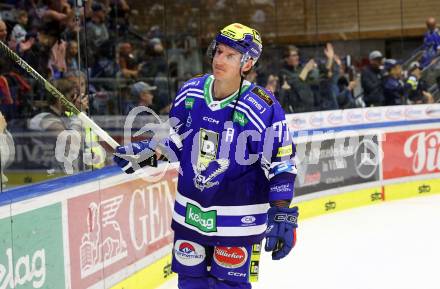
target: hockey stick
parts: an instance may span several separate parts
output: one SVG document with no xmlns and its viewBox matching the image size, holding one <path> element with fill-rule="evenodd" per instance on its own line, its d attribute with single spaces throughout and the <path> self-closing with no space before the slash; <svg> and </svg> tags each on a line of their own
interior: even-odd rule
<svg viewBox="0 0 440 289">
<path fill-rule="evenodd" d="M 0 40 L 0 50 L 9 58 L 19 65 L 23 69 L 28 73 L 50 93 L 54 97 L 58 99 L 67 109 L 76 115 L 82 121 L 84 125 L 90 127 L 94 133 L 114 149 L 119 146 L 118 142 L 117 142 L 106 132 L 84 113 L 82 112 L 48 81 L 43 77 L 26 62 L 18 55 L 13 51 L 5 44 Z"/>
</svg>

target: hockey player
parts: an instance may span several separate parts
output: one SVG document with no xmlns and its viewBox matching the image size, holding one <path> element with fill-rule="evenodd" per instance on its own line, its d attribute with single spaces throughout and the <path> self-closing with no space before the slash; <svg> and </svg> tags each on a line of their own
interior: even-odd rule
<svg viewBox="0 0 440 289">
<path fill-rule="evenodd" d="M 250 281 L 257 280 L 261 239 L 266 238 L 265 249 L 272 252 L 272 258 L 277 260 L 286 256 L 295 245 L 298 211 L 297 207 L 288 208 L 294 193 L 296 169 L 293 159 L 295 151 L 282 108 L 273 95 L 264 89 L 243 79 L 260 57 L 262 50 L 261 38 L 257 31 L 241 24 L 236 23 L 227 26 L 219 32 L 209 48 L 213 73 L 193 78 L 184 84 L 174 100 L 170 114 L 178 140 L 173 137 L 167 143 L 168 151 L 163 152 L 167 158 L 181 161 L 172 225 L 175 235 L 172 265 L 172 271 L 179 273 L 178 284 L 180 289 L 233 288 L 251 288 Z M 144 154 L 157 148 L 151 141 L 143 141 L 117 148 L 114 161 L 127 172 L 133 172 L 138 166 L 128 161 L 124 154 Z"/>
</svg>

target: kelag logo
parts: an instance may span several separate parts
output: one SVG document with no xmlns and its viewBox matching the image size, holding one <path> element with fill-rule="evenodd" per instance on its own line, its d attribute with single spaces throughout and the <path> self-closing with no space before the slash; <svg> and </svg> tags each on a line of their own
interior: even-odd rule
<svg viewBox="0 0 440 289">
<path fill-rule="evenodd" d="M 213 210 L 205 212 L 195 205 L 188 203 L 186 208 L 186 212 L 185 221 L 186 223 L 195 227 L 204 232 L 217 232 L 216 222 L 217 212 Z"/>
<path fill-rule="evenodd" d="M 0 241 L 3 245 L 0 254 L 0 289 L 25 288 L 65 288 L 62 230 L 61 219 L 61 208 L 60 203 L 17 215 L 12 217 L 13 234 L 13 248 L 11 242 L 11 218 L 7 218 L 0 220 Z"/>
</svg>

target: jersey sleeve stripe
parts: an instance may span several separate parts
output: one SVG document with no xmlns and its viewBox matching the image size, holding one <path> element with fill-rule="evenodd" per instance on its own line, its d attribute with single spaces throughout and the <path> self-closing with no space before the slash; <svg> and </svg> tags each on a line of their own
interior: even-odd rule
<svg viewBox="0 0 440 289">
<path fill-rule="evenodd" d="M 186 89 L 177 96 L 175 97 L 176 101 L 180 100 L 178 99 L 182 97 L 186 94 L 186 93 L 191 91 L 192 92 L 200 93 L 202 94 L 204 93 L 203 90 L 198 89 L 194 88 L 190 88 Z"/>
</svg>

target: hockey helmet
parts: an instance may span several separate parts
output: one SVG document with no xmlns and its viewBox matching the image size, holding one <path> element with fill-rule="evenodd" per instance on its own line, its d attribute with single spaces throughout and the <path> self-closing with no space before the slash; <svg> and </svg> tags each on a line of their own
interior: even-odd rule
<svg viewBox="0 0 440 289">
<path fill-rule="evenodd" d="M 252 61 L 254 66 L 262 52 L 262 43 L 260 34 L 256 30 L 244 25 L 238 23 L 234 23 L 229 25 L 224 28 L 218 33 L 208 49 L 208 55 L 211 59 L 214 57 L 217 46 L 220 43 L 224 44 L 242 53 L 241 65 L 245 65 L 243 64 L 250 59 L 254 60 Z"/>
</svg>

